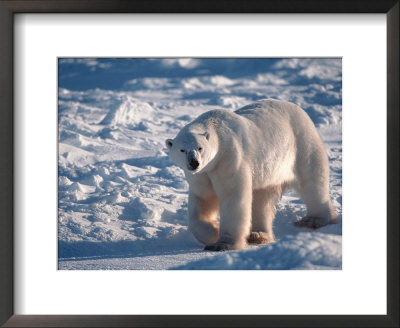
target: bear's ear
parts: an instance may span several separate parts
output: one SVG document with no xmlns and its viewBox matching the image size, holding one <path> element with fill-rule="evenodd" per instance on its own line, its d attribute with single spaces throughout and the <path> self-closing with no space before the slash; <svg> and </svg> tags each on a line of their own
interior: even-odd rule
<svg viewBox="0 0 400 328">
<path fill-rule="evenodd" d="M 209 140 L 210 136 L 211 135 L 207 132 L 204 132 L 204 135 L 207 140 Z"/>
<path fill-rule="evenodd" d="M 173 144 L 173 140 L 171 139 L 167 139 L 166 141 L 166 145 L 168 149 L 172 149 L 171 148 Z"/>
</svg>

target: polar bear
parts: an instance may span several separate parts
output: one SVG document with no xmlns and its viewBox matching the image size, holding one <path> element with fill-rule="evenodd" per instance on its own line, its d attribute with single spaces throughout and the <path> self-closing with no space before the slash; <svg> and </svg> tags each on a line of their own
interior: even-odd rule
<svg viewBox="0 0 400 328">
<path fill-rule="evenodd" d="M 259 244 L 274 242 L 272 226 L 276 210 L 275 205 L 286 188 L 296 189 L 307 207 L 307 216 L 298 221 L 298 225 L 316 228 L 332 223 L 336 217 L 329 195 L 329 162 L 322 140 L 309 116 L 297 105 L 287 102 L 270 99 L 266 99 L 246 106 L 233 112 L 226 110 L 212 110 L 201 115 L 182 129 L 175 138 L 166 140 L 170 159 L 183 169 L 189 185 L 189 198 L 188 205 L 189 229 L 199 241 L 206 245 L 204 249 L 218 251 L 244 248 L 247 242 Z"/>
</svg>

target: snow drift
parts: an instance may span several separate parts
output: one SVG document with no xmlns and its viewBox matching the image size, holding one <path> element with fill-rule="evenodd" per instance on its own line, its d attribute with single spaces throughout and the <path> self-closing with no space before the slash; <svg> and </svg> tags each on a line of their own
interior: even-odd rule
<svg viewBox="0 0 400 328">
<path fill-rule="evenodd" d="M 342 257 L 341 246 L 342 236 L 321 234 L 317 232 L 311 233 L 309 232 L 285 237 L 275 243 L 250 250 L 226 252 L 213 257 L 191 262 L 187 264 L 173 268 L 181 270 L 286 270 L 317 269 L 341 269 Z"/>
</svg>

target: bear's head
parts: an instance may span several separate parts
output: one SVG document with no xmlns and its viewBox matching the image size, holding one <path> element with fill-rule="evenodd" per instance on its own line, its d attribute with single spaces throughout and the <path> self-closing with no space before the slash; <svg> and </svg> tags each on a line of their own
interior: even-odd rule
<svg viewBox="0 0 400 328">
<path fill-rule="evenodd" d="M 210 132 L 204 131 L 193 131 L 184 129 L 173 139 L 166 139 L 166 145 L 169 150 L 169 156 L 172 161 L 186 172 L 193 174 L 206 171 L 208 164 L 215 158 L 217 145 L 212 140 Z"/>
</svg>

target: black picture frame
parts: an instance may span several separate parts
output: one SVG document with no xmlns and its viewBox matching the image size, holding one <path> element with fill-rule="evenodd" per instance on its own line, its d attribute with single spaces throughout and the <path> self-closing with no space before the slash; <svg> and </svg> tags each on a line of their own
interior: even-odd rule
<svg viewBox="0 0 400 328">
<path fill-rule="evenodd" d="M 198 327 L 326 327 L 399 327 L 399 158 L 399 9 L 399 0 L 212 0 L 193 1 L 175 0 L 92 0 L 88 1 L 66 0 L 40 0 L 36 1 L 0 0 L 0 150 L 0 209 L 0 324 L 6 327 Z M 387 315 L 296 315 L 292 316 L 272 315 L 239 316 L 207 315 L 162 315 L 158 316 L 134 315 L 14 315 L 13 287 L 14 283 L 13 258 L 14 171 L 13 116 L 13 18 L 15 13 L 384 13 L 387 17 L 387 243 Z"/>
</svg>

